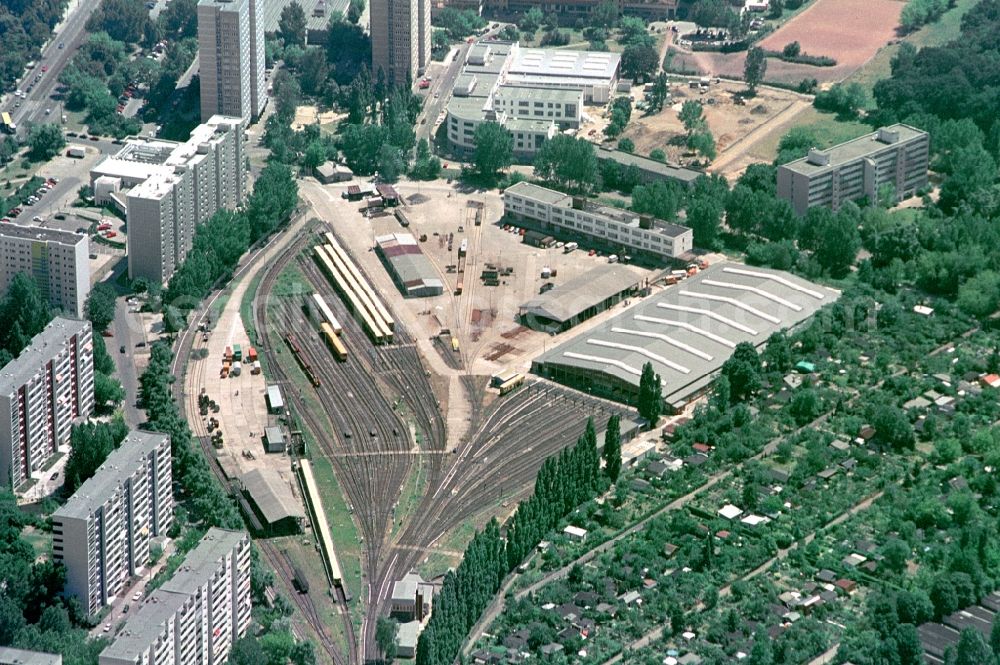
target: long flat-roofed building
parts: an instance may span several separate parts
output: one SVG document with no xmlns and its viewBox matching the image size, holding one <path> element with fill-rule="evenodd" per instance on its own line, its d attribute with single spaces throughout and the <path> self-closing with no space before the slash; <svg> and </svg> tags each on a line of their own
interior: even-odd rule
<svg viewBox="0 0 1000 665">
<path fill-rule="evenodd" d="M 50 458 L 58 452 L 68 452 L 72 424 L 89 416 L 94 409 L 94 375 L 92 330 L 89 321 L 56 318 L 32 339 L 28 347 L 16 358 L 0 370 L 0 483 L 16 492 L 27 482 L 38 475 Z"/>
<path fill-rule="evenodd" d="M 17 649 L 9 647 L 0 647 L 0 665 L 62 665 L 62 655 Z"/>
<path fill-rule="evenodd" d="M 563 50 L 521 48 L 517 43 L 483 40 L 469 49 L 462 71 L 456 79 L 447 109 L 447 133 L 450 150 L 463 156 L 474 152 L 474 129 L 484 122 L 497 122 L 510 132 L 514 141 L 514 155 L 520 159 L 531 159 L 545 142 L 561 130 L 580 127 L 584 104 L 603 104 L 609 100 L 619 75 L 620 54 Z"/>
<path fill-rule="evenodd" d="M 195 128 L 188 141 L 181 143 L 161 140 L 131 139 L 117 154 L 102 161 L 90 173 L 92 186 L 103 177 L 102 183 L 114 182 L 128 192 L 112 193 L 119 205 L 124 199 L 128 225 L 128 255 L 129 275 L 134 279 L 140 277 L 163 284 L 168 281 L 191 248 L 196 227 L 221 209 L 234 209 L 245 200 L 247 192 L 247 174 L 240 117 L 216 116 Z"/>
<path fill-rule="evenodd" d="M 67 566 L 66 593 L 78 598 L 88 614 L 94 615 L 121 593 L 132 576 L 141 573 L 148 563 L 150 543 L 153 538 L 165 535 L 173 521 L 173 509 L 170 438 L 165 434 L 132 431 L 117 449 L 112 452 L 91 478 L 84 482 L 64 505 L 53 514 L 53 557 Z"/>
<path fill-rule="evenodd" d="M 423 253 L 417 241 L 411 233 L 397 233 L 375 237 L 378 253 L 394 282 L 405 297 L 428 297 L 443 294 L 444 284 L 438 272 Z"/>
<path fill-rule="evenodd" d="M 269 0 L 199 0 L 197 8 L 201 115 L 203 123 L 218 115 L 240 117 L 246 123 L 259 117 L 267 102 L 267 87 L 265 71 L 264 12 Z"/>
<path fill-rule="evenodd" d="M 885 186 L 890 186 L 897 201 L 910 196 L 928 184 L 929 135 L 923 131 L 904 124 L 896 124 L 825 150 L 811 149 L 807 156 L 780 166 L 777 171 L 777 195 L 790 202 L 797 215 L 805 215 L 810 207 L 823 206 L 836 210 L 845 202 L 865 199 L 874 203 Z"/>
<path fill-rule="evenodd" d="M 619 264 L 598 266 L 520 305 L 519 316 L 522 323 L 532 329 L 548 332 L 562 332 L 603 311 L 638 291 L 641 280 L 632 270 Z"/>
<path fill-rule="evenodd" d="M 90 290 L 89 244 L 88 236 L 61 230 L 22 226 L 14 224 L 2 224 L 0 228 L 0 291 L 6 291 L 15 275 L 22 272 L 31 277 L 51 307 L 60 309 L 75 317 L 83 317 L 85 302 Z"/>
<path fill-rule="evenodd" d="M 643 365 L 649 361 L 661 379 L 664 401 L 668 407 L 679 409 L 692 397 L 705 389 L 739 343 L 747 341 L 760 349 L 773 332 L 794 328 L 811 317 L 818 309 L 837 300 L 840 292 L 813 284 L 785 272 L 736 264 L 717 264 L 621 313 L 590 331 L 547 351 L 533 361 L 532 371 L 543 376 L 623 402 L 635 403 Z"/>
<path fill-rule="evenodd" d="M 245 634 L 251 620 L 250 571 L 250 541 L 247 532 L 211 528 L 195 549 L 188 553 L 177 572 L 159 589 L 155 591 L 132 613 L 115 639 L 99 656 L 99 665 L 185 665 L 192 663 L 219 665 L 226 661 L 234 641 Z"/>
<path fill-rule="evenodd" d="M 693 187 L 696 180 L 704 175 L 703 172 L 637 155 L 616 149 L 600 146 L 596 153 L 597 159 L 601 161 L 611 161 L 617 163 L 622 170 L 634 168 L 641 182 L 646 183 L 658 181 L 671 181 L 687 187 Z"/>
<path fill-rule="evenodd" d="M 618 248 L 627 253 L 648 255 L 659 260 L 668 261 L 690 252 L 693 246 L 693 233 L 690 228 L 657 220 L 652 217 L 617 208 L 596 204 L 582 197 L 576 197 L 526 182 L 518 182 L 503 192 L 504 215 L 514 220 L 526 221 L 563 237 L 590 239 L 613 248 Z"/>
</svg>

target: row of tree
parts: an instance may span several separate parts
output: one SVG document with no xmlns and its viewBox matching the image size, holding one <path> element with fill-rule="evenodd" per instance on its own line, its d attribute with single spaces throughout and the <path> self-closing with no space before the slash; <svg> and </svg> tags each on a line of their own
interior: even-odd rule
<svg viewBox="0 0 1000 665">
<path fill-rule="evenodd" d="M 607 488 L 607 478 L 600 472 L 600 456 L 594 424 L 591 418 L 576 444 L 545 460 L 539 470 L 533 495 L 521 503 L 506 525 L 506 539 L 502 536 L 500 527 L 494 519 L 471 540 L 457 569 L 447 574 L 428 625 L 419 638 L 416 657 L 416 665 L 450 665 L 457 656 L 465 637 L 499 589 L 506 575 L 520 564 L 546 534 L 556 527 L 575 507 Z M 619 428 L 617 419 L 608 425 L 608 437 L 615 437 Z M 615 456 L 615 444 L 606 438 L 605 450 Z M 616 452 L 620 463 L 620 448 Z"/>
</svg>

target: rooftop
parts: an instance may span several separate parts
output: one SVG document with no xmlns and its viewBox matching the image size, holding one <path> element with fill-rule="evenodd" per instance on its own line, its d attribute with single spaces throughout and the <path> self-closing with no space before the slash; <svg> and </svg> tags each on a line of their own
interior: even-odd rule
<svg viewBox="0 0 1000 665">
<path fill-rule="evenodd" d="M 504 85 L 497 89 L 494 98 L 507 98 L 522 101 L 541 101 L 566 103 L 581 102 L 582 90 L 521 85 Z"/>
<path fill-rule="evenodd" d="M 510 74 L 543 77 L 582 78 L 599 81 L 612 79 L 618 70 L 621 59 L 621 53 L 582 51 L 559 49 L 522 48 L 515 44 L 512 48 L 512 61 L 509 67 Z"/>
<path fill-rule="evenodd" d="M 736 264 L 716 264 L 695 276 L 650 297 L 584 334 L 571 339 L 541 355 L 535 361 L 536 366 L 556 366 L 594 373 L 637 388 L 643 364 L 650 361 L 661 378 L 664 397 L 668 404 L 676 404 L 689 395 L 707 386 L 738 343 L 746 341 L 759 348 L 773 332 L 792 327 L 811 317 L 819 308 L 837 300 L 840 292 L 816 285 L 785 272 Z"/>
<path fill-rule="evenodd" d="M 692 183 L 699 177 L 704 176 L 702 172 L 662 162 L 646 157 L 607 147 L 599 147 L 597 155 L 598 159 L 610 159 L 626 166 L 633 165 L 645 171 L 657 173 L 667 178 L 685 182 Z"/>
<path fill-rule="evenodd" d="M 805 175 L 811 175 L 846 164 L 887 149 L 893 148 L 896 144 L 912 140 L 922 136 L 927 136 L 926 132 L 904 124 L 895 124 L 857 138 L 834 146 L 826 150 L 811 150 L 810 155 L 788 163 L 781 167 Z"/>
<path fill-rule="evenodd" d="M 237 547 L 239 543 L 248 537 L 247 532 L 226 530 L 212 527 L 208 531 L 195 548 L 186 555 L 180 567 L 170 579 L 162 585 L 161 589 L 181 594 L 190 594 L 196 592 L 218 569 L 220 561 Z"/>
<path fill-rule="evenodd" d="M 619 264 L 598 266 L 554 288 L 546 293 L 525 302 L 519 308 L 522 314 L 529 314 L 560 322 L 568 321 L 582 312 L 622 292 L 637 286 L 640 280 L 632 270 Z"/>
<path fill-rule="evenodd" d="M 125 478 L 129 477 L 140 468 L 140 460 L 146 457 L 164 443 L 169 441 L 168 435 L 134 430 L 129 433 L 119 447 L 111 453 L 91 477 L 82 484 L 64 505 L 53 514 L 54 518 L 88 519 L 96 509 L 105 504 Z"/>
<path fill-rule="evenodd" d="M 87 236 L 63 230 L 19 225 L 10 223 L 0 226 L 0 237 L 7 238 L 14 238 L 56 243 L 72 246 L 87 241 Z"/>
<path fill-rule="evenodd" d="M 423 579 L 415 572 L 410 572 L 401 580 L 394 582 L 391 599 L 395 600 L 412 601 L 416 598 L 417 588 L 425 583 Z"/>
<path fill-rule="evenodd" d="M 58 654 L 53 654 L 17 649 L 10 647 L 0 647 L 0 665 L 62 665 L 62 655 Z"/>
<path fill-rule="evenodd" d="M 165 625 L 173 620 L 188 598 L 188 594 L 176 593 L 158 589 L 145 599 L 140 607 L 132 612 L 124 626 L 109 645 L 99 654 L 103 657 L 126 661 L 137 662 L 139 657 L 157 640 L 164 631 Z"/>
<path fill-rule="evenodd" d="M 397 642 L 400 647 L 412 649 L 416 648 L 421 626 L 421 621 L 410 621 L 412 622 L 401 623 L 398 628 L 397 635 Z"/>
<path fill-rule="evenodd" d="M 250 495 L 267 522 L 272 524 L 287 518 L 304 518 L 305 514 L 301 503 L 297 500 L 288 484 L 283 482 L 279 474 L 271 469 L 256 469 L 244 474 L 241 479 L 246 490 Z"/>
<path fill-rule="evenodd" d="M 90 329 L 90 322 L 60 317 L 56 317 L 41 332 L 34 336 L 26 349 L 16 358 L 0 369 L 0 395 L 11 395 L 22 385 L 40 371 L 43 364 L 54 355 L 71 336 L 80 335 Z"/>
<path fill-rule="evenodd" d="M 412 234 L 404 233 L 395 233 L 376 237 L 375 240 L 380 252 L 396 274 L 397 278 L 407 289 L 421 287 L 443 288 L 443 283 L 437 271 L 421 250 L 416 240 Z"/>
</svg>

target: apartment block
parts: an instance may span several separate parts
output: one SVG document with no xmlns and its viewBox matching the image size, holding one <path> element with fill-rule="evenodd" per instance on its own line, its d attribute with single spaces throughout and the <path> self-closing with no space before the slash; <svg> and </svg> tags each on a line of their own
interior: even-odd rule
<svg viewBox="0 0 1000 665">
<path fill-rule="evenodd" d="M 140 277 L 162 284 L 167 283 L 191 248 L 196 227 L 221 209 L 235 209 L 247 196 L 247 170 L 240 117 L 213 116 L 209 121 L 195 128 L 188 141 L 181 143 L 161 140 L 131 139 L 117 154 L 102 161 L 89 173 L 95 191 L 108 192 L 97 203 L 117 205 L 125 210 L 128 224 L 128 255 L 129 275 L 134 279 Z"/>
<path fill-rule="evenodd" d="M 504 214 L 511 219 L 527 221 L 546 231 L 562 237 L 595 241 L 616 251 L 645 255 L 668 262 L 691 251 L 693 247 L 693 231 L 687 227 L 658 220 L 649 215 L 642 215 L 626 210 L 596 204 L 581 197 L 576 197 L 526 182 L 520 182 L 506 189 L 503 194 Z"/>
<path fill-rule="evenodd" d="M 59 317 L 50 322 L 18 357 L 0 369 L 0 483 L 16 492 L 38 474 L 55 452 L 69 452 L 71 424 L 91 415 L 94 407 L 94 376 L 92 331 L 90 322 Z"/>
<path fill-rule="evenodd" d="M 379 68 L 385 72 L 386 80 L 399 86 L 404 86 L 423 73 L 430 61 L 431 45 L 431 0 L 373 0 L 370 4 L 370 31 L 372 43 L 372 71 L 377 74 Z"/>
<path fill-rule="evenodd" d="M 0 647 L 0 665 L 62 665 L 62 655 L 18 649 L 9 647 Z"/>
<path fill-rule="evenodd" d="M 777 195 L 790 202 L 797 215 L 805 215 L 809 208 L 822 206 L 837 210 L 844 202 L 865 199 L 873 203 L 886 186 L 891 186 L 897 201 L 910 196 L 928 184 L 929 135 L 923 131 L 904 124 L 896 124 L 825 150 L 811 149 L 807 156 L 779 167 L 777 173 Z"/>
<path fill-rule="evenodd" d="M 24 273 L 31 277 L 51 307 L 59 309 L 75 317 L 83 317 L 86 299 L 90 289 L 89 242 L 87 235 L 53 229 L 22 226 L 14 224 L 2 224 L 0 228 L 0 291 L 5 292 L 16 274 Z"/>
<path fill-rule="evenodd" d="M 234 641 L 244 635 L 250 623 L 251 602 L 250 591 L 250 542 L 248 533 L 211 528 L 197 547 L 188 554 L 174 576 L 145 600 L 141 606 L 132 612 L 123 628 L 114 640 L 99 656 L 99 665 L 186 665 L 190 663 L 218 665 L 226 661 Z"/>
<path fill-rule="evenodd" d="M 267 102 L 267 88 L 265 68 L 264 29 L 264 0 L 200 0 L 197 7 L 201 112 L 203 123 L 217 115 L 240 117 L 246 124 L 259 117 Z"/>
<path fill-rule="evenodd" d="M 173 521 L 173 507 L 170 438 L 165 434 L 134 431 L 129 433 L 118 449 L 112 452 L 92 477 L 83 483 L 66 503 L 53 514 L 53 559 L 64 563 L 67 573 L 65 591 L 67 595 L 75 596 L 90 615 L 96 614 L 126 588 L 131 577 L 142 572 L 148 563 L 151 539 L 165 535 Z"/>
</svg>

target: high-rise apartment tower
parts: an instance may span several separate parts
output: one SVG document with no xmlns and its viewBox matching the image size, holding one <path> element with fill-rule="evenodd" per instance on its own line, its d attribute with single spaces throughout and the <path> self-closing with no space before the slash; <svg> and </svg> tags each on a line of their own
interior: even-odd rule
<svg viewBox="0 0 1000 665">
<path fill-rule="evenodd" d="M 267 102 L 263 21 L 258 20 L 263 0 L 200 0 L 198 4 L 198 34 L 201 111 L 202 121 L 207 122 L 212 116 L 221 115 L 241 117 L 245 124 L 259 117 Z"/>
</svg>

